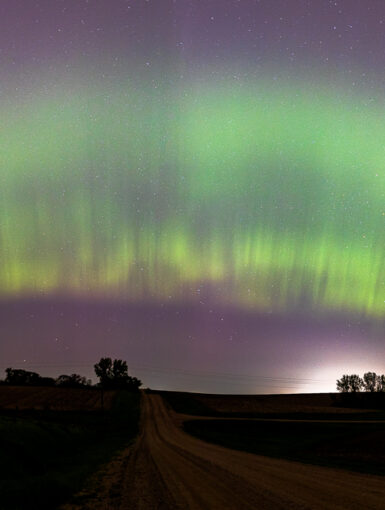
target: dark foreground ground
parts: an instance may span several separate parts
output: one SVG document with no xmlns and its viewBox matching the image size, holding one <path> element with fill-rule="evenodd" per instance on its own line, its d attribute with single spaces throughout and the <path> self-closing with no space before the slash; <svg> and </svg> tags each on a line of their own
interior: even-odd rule
<svg viewBox="0 0 385 510">
<path fill-rule="evenodd" d="M 344 423 L 328 422 L 284 421 L 269 421 L 236 420 L 227 419 L 225 420 L 199 420 L 185 422 L 183 427 L 185 431 L 201 439 L 230 448 L 271 457 L 298 461 L 323 466 L 336 467 L 363 473 L 385 475 L 385 423 L 362 423 L 348 422 Z"/>
<path fill-rule="evenodd" d="M 5 404 L 0 412 L 0 510 L 48 509 L 52 510 L 80 490 L 89 476 L 101 465 L 109 460 L 115 452 L 129 443 L 137 433 L 139 413 L 139 394 L 132 394 L 125 392 L 117 392 L 112 400 L 111 395 L 107 399 L 109 410 L 93 410 L 94 404 L 90 407 L 90 400 L 100 401 L 95 396 L 95 391 L 85 390 L 49 389 L 52 394 L 47 401 L 46 388 L 7 388 L 2 388 L 2 397 Z M 6 389 L 10 390 L 8 396 L 17 396 L 19 407 L 6 398 Z M 41 405 L 42 399 L 46 404 Z"/>
<path fill-rule="evenodd" d="M 385 483 L 384 477 L 283 459 L 263 456 L 228 448 L 201 440 L 183 431 L 181 424 L 188 417 L 174 412 L 160 394 L 143 394 L 142 406 L 141 431 L 132 449 L 115 473 L 115 487 L 119 489 L 117 498 L 94 499 L 82 507 L 66 507 L 66 510 L 103 510 L 107 509 L 128 510 L 285 510 L 289 509 L 340 510 L 384 509 Z M 217 426 L 221 420 L 213 419 Z"/>
<path fill-rule="evenodd" d="M 213 426 L 216 435 L 232 421 L 252 427 L 261 418 L 245 420 L 238 418 L 211 418 L 176 413 L 163 393 L 149 392 L 142 394 L 140 433 L 135 443 L 105 470 L 100 489 L 81 505 L 77 504 L 65 505 L 62 510 L 253 510 L 285 510 L 289 509 L 336 510 L 384 509 L 385 496 L 385 477 L 381 476 L 306 462 L 284 459 L 281 453 L 283 429 L 269 431 L 269 426 L 278 427 L 280 422 L 269 418 L 262 443 L 268 442 L 268 435 L 280 454 L 275 457 L 270 453 L 261 455 L 226 447 L 194 437 L 183 430 L 183 422 L 191 422 L 207 431 L 207 427 Z M 204 396 L 177 394 L 179 406 L 197 407 L 195 400 L 209 399 L 213 405 L 225 407 L 226 413 L 231 413 L 233 407 L 244 407 L 246 402 L 259 408 L 262 400 L 269 413 L 282 411 L 289 401 L 293 412 L 293 400 L 305 415 L 316 402 L 325 404 L 325 396 L 287 398 L 283 395 L 277 398 Z M 255 437 L 254 430 L 238 430 L 239 434 L 249 434 L 247 438 Z M 320 422 L 307 420 L 303 427 Z M 323 420 L 320 425 L 328 425 L 329 421 Z M 343 425 L 355 423 L 349 419 Z M 338 419 L 331 423 L 338 426 Z M 345 413 L 354 415 L 354 410 Z"/>
<path fill-rule="evenodd" d="M 385 420 L 385 393 L 370 394 L 362 393 L 356 395 L 350 394 L 323 393 L 315 394 L 285 394 L 263 395 L 219 395 L 166 391 L 155 392 L 163 397 L 175 412 L 197 416 L 239 418 L 305 419 L 326 420 Z"/>
<path fill-rule="evenodd" d="M 171 407 L 179 413 L 211 418 L 207 419 L 184 420 L 183 427 L 185 431 L 200 439 L 230 448 L 271 457 L 298 461 L 316 465 L 334 467 L 372 474 L 385 475 L 385 410 L 368 408 L 368 403 L 382 408 L 383 399 L 372 395 L 360 395 L 356 399 L 333 394 L 273 395 L 249 396 L 207 395 L 171 392 L 160 392 Z"/>
<path fill-rule="evenodd" d="M 256 510 L 286 509 L 341 510 L 383 509 L 385 499 L 384 442 L 385 431 L 384 410 L 370 408 L 361 400 L 359 409 L 356 402 L 340 402 L 331 394 L 307 395 L 236 396 L 205 395 L 167 392 L 142 392 L 139 434 L 134 442 L 129 443 L 137 429 L 139 396 L 123 393 L 115 395 L 110 410 L 101 411 L 5 410 L 0 414 L 0 478 L 1 510 L 37 508 L 54 510 L 62 502 L 61 510 Z M 103 465 L 98 475 L 89 476 Z"/>
</svg>

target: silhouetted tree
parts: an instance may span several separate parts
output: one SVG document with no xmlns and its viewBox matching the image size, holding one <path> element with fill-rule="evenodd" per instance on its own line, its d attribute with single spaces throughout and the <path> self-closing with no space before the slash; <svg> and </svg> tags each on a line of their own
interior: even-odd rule
<svg viewBox="0 0 385 510">
<path fill-rule="evenodd" d="M 127 362 L 119 359 L 115 359 L 113 362 L 112 369 L 112 376 L 115 381 L 124 380 L 126 380 L 128 376 L 128 371 Z"/>
<path fill-rule="evenodd" d="M 73 374 L 69 375 L 60 375 L 56 380 L 56 386 L 62 387 L 75 388 L 86 387 L 84 386 L 90 385 L 90 381 L 87 380 L 86 377 L 81 376 L 78 374 Z"/>
<path fill-rule="evenodd" d="M 377 391 L 380 392 L 385 392 L 385 375 L 381 375 L 377 376 Z"/>
<path fill-rule="evenodd" d="M 366 392 L 374 393 L 379 392 L 385 392 L 385 375 L 378 375 L 374 372 L 368 372 L 364 374 L 363 379 L 362 379 L 357 375 L 343 375 L 341 379 L 337 380 L 337 390 L 344 393 L 351 392 L 353 393 L 358 392 L 362 389 Z"/>
<path fill-rule="evenodd" d="M 38 384 L 40 386 L 44 386 L 51 387 L 55 386 L 55 379 L 50 377 L 39 377 Z"/>
<path fill-rule="evenodd" d="M 339 405 L 372 409 L 385 409 L 385 375 L 378 375 L 373 372 L 367 372 L 364 375 L 362 380 L 358 375 L 343 375 L 341 379 L 337 380 L 337 390 L 343 394 L 339 398 L 335 398 L 334 402 Z M 364 388 L 364 392 L 359 391 Z"/>
<path fill-rule="evenodd" d="M 23 386 L 28 385 L 38 385 L 41 378 L 37 373 L 20 369 L 6 368 L 6 377 L 5 382 L 10 385 L 19 385 Z"/>
<path fill-rule="evenodd" d="M 375 372 L 368 372 L 363 375 L 364 387 L 365 391 L 370 392 L 374 392 L 379 391 L 377 387 L 379 382 L 379 378 Z"/>
<path fill-rule="evenodd" d="M 341 379 L 337 381 L 337 390 L 344 393 L 348 392 L 355 393 L 360 391 L 364 385 L 363 381 L 358 375 L 355 374 L 351 375 L 343 375 Z"/>
<path fill-rule="evenodd" d="M 355 374 L 351 375 L 350 376 L 350 384 L 351 392 L 356 393 L 354 392 L 358 392 L 362 389 L 363 385 L 363 382 L 359 375 Z"/>
<path fill-rule="evenodd" d="M 100 386 L 105 388 L 109 386 L 113 378 L 112 366 L 112 362 L 111 358 L 101 358 L 99 362 L 94 365 L 95 374 L 99 378 L 99 382 Z"/>
<path fill-rule="evenodd" d="M 127 389 L 131 391 L 137 391 L 142 384 L 140 380 L 134 377 L 128 375 L 128 369 L 126 361 L 116 359 L 113 361 L 109 358 L 101 358 L 99 362 L 94 365 L 95 372 L 99 380 L 99 385 L 104 389 Z"/>
<path fill-rule="evenodd" d="M 344 393 L 349 392 L 350 385 L 349 382 L 349 377 L 348 375 L 344 375 L 340 378 L 342 379 L 337 380 L 336 384 L 337 386 L 337 390 Z"/>
<path fill-rule="evenodd" d="M 134 392 L 139 391 L 140 386 L 142 386 L 142 382 L 137 378 L 136 377 L 128 376 L 128 378 L 126 382 L 126 389 L 127 389 Z"/>
</svg>

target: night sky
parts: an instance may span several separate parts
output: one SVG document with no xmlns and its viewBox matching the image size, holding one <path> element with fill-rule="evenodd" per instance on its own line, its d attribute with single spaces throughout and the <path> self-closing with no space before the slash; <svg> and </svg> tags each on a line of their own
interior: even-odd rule
<svg viewBox="0 0 385 510">
<path fill-rule="evenodd" d="M 131 373 L 153 388 L 228 393 L 334 391 L 336 378 L 344 373 L 385 372 L 385 9 L 384 0 L 39 0 L 2 0 L 0 8 L 0 372 L 10 365 L 54 376 L 74 371 L 92 377 L 94 363 L 103 355 L 126 359 Z"/>
</svg>

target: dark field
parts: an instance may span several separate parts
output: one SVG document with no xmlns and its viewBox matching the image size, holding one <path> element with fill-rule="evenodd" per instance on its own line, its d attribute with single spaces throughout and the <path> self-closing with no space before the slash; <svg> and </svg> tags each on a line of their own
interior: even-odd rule
<svg viewBox="0 0 385 510">
<path fill-rule="evenodd" d="M 154 481 L 158 475 L 153 470 L 152 455 L 159 455 L 160 463 L 167 457 L 169 464 L 162 465 L 166 472 L 179 473 L 189 488 L 198 486 L 212 476 L 211 490 L 218 483 L 215 462 L 226 464 L 226 469 L 239 475 L 237 469 L 245 465 L 255 466 L 256 458 L 242 457 L 238 467 L 227 459 L 243 451 L 273 458 L 259 457 L 263 472 L 269 459 L 282 459 L 282 476 L 286 476 L 285 459 L 307 463 L 306 474 L 312 465 L 327 466 L 337 468 L 343 479 L 351 475 L 345 470 L 376 475 L 385 475 L 385 435 L 384 410 L 368 408 L 375 400 L 363 396 L 358 400 L 341 401 L 338 395 L 328 394 L 240 396 L 147 391 L 142 397 L 147 404 L 145 427 L 148 431 L 148 441 L 137 454 L 148 470 L 139 469 L 127 458 L 114 483 L 118 489 L 106 504 L 105 508 L 115 508 L 118 499 L 123 498 L 123 508 L 137 508 L 130 503 L 133 497 L 142 509 L 143 483 L 147 483 L 149 492 L 153 491 L 156 502 L 162 501 L 168 493 L 162 484 L 156 489 Z M 11 388 L 2 387 L 0 393 L 0 478 L 0 510 L 15 510 L 30 509 L 53 510 L 63 503 L 71 501 L 80 509 L 91 496 L 98 502 L 98 492 L 79 493 L 94 472 L 132 441 L 138 431 L 139 395 L 120 391 L 105 395 L 103 412 L 100 406 L 100 392 L 95 389 Z M 197 438 L 229 448 L 234 451 L 206 451 L 199 442 L 192 444 L 179 428 L 182 421 L 184 430 Z M 191 455 L 189 468 L 197 476 L 191 481 L 180 466 L 180 458 L 169 446 L 170 441 L 176 441 L 188 457 L 183 457 L 183 467 Z M 202 456 L 203 472 L 196 473 L 196 457 Z M 254 491 L 259 482 L 250 474 L 250 486 Z M 130 485 L 137 475 L 140 479 L 134 491 Z M 152 439 L 157 446 L 153 451 Z"/>
<path fill-rule="evenodd" d="M 115 392 L 113 399 L 109 399 L 109 409 L 104 411 L 90 411 L 88 404 L 90 396 L 94 398 L 99 393 L 94 390 L 82 390 L 52 389 L 52 401 L 46 399 L 46 388 L 33 388 L 21 388 L 34 390 L 36 397 L 35 402 L 29 394 L 29 405 L 32 409 L 16 410 L 4 410 L 0 410 L 0 510 L 43 509 L 52 510 L 69 499 L 82 488 L 87 478 L 102 464 L 106 462 L 119 450 L 128 444 L 137 433 L 139 413 L 139 395 L 126 392 Z M 58 401 L 63 403 L 63 393 L 67 392 L 65 411 L 51 410 L 57 408 Z M 73 411 L 68 398 L 70 393 L 76 396 L 73 402 Z M 42 394 L 45 395 L 45 407 L 41 409 Z M 3 400 L 6 390 L 15 390 L 16 388 L 2 388 Z M 85 410 L 79 411 L 83 399 Z"/>
<path fill-rule="evenodd" d="M 341 468 L 366 473 L 385 475 L 385 423 L 380 422 L 385 419 L 385 412 L 381 409 L 368 409 L 369 404 L 382 404 L 382 394 L 378 400 L 373 399 L 373 395 L 360 394 L 359 399 L 347 399 L 335 394 L 271 395 L 251 396 L 215 395 L 169 392 L 161 392 L 172 409 L 178 413 L 209 419 L 189 419 L 186 415 L 183 425 L 185 431 L 203 440 L 234 449 L 271 457 L 298 461 L 317 465 Z"/>
<path fill-rule="evenodd" d="M 0 386 L 0 410 L 4 409 L 13 410 L 32 410 L 73 411 L 86 411 L 101 410 L 101 397 L 100 390 L 93 388 L 63 388 L 47 387 L 5 386 Z M 104 392 L 103 401 L 104 409 L 111 409 L 115 398 L 116 391 L 109 390 Z"/>
<path fill-rule="evenodd" d="M 197 416 L 240 418 L 268 418 L 332 420 L 385 420 L 385 403 L 383 398 L 385 394 L 360 394 L 357 399 L 351 399 L 349 394 L 346 399 L 341 395 L 332 393 L 310 394 L 264 395 L 217 395 L 162 391 L 158 392 L 177 413 L 186 414 Z"/>
<path fill-rule="evenodd" d="M 232 420 L 217 420 L 192 420 L 184 423 L 184 430 L 198 438 L 230 448 L 266 456 L 298 461 L 313 464 L 335 467 L 367 473 L 385 475 L 385 423 L 360 423 L 348 422 L 344 423 L 316 422 Z"/>
</svg>

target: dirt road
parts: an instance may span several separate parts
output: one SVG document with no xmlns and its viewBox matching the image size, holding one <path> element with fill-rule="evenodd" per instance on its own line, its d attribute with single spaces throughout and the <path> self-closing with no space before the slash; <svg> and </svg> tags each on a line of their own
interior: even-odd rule
<svg viewBox="0 0 385 510">
<path fill-rule="evenodd" d="M 184 433 L 177 424 L 177 417 L 166 406 L 160 396 L 143 394 L 142 432 L 127 462 L 120 484 L 122 492 L 116 506 L 105 507 L 123 510 L 186 509 L 250 510 L 301 509 L 385 509 L 385 481 L 384 477 L 357 474 L 341 470 L 312 466 L 239 452 L 203 442 Z"/>
</svg>

